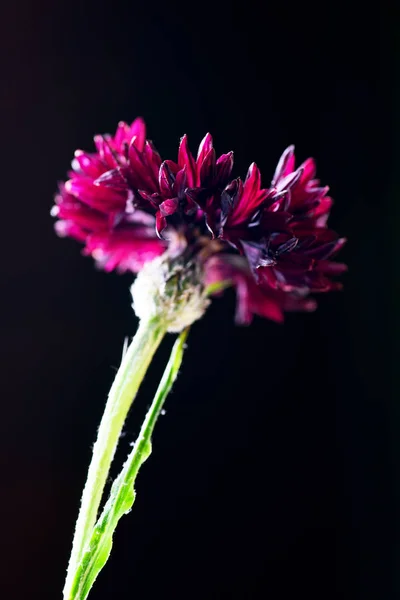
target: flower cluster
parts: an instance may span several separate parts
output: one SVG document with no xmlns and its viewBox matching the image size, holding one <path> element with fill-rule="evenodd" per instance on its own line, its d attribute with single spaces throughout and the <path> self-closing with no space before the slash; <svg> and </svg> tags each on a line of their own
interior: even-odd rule
<svg viewBox="0 0 400 600">
<path fill-rule="evenodd" d="M 101 267 L 108 271 L 112 270 L 138 272 L 144 264 L 167 252 L 169 260 L 196 262 L 201 276 L 201 285 L 213 295 L 231 284 L 237 291 L 237 321 L 247 324 L 255 313 L 277 321 L 282 321 L 284 310 L 313 310 L 316 304 L 309 294 L 341 288 L 332 278 L 346 270 L 346 265 L 331 261 L 346 241 L 326 226 L 332 202 L 327 189 L 315 178 L 315 162 L 310 158 L 296 169 L 293 147 L 289 147 L 280 159 L 270 186 L 263 189 L 259 170 L 253 162 L 244 181 L 232 178 L 233 152 L 216 157 L 211 135 L 207 134 L 200 144 L 196 159 L 190 152 L 186 135 L 181 140 L 176 161 L 162 160 L 153 144 L 146 136 L 146 126 L 140 118 L 130 124 L 120 123 L 114 135 L 95 136 L 96 153 L 76 151 L 68 181 L 60 185 L 52 215 L 57 217 L 56 230 L 59 235 L 72 237 L 84 243 L 84 253 L 92 256 Z"/>
</svg>

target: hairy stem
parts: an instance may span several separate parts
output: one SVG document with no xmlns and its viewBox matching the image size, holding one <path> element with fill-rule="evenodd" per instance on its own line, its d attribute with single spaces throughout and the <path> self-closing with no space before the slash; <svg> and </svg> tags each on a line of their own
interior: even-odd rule
<svg viewBox="0 0 400 600">
<path fill-rule="evenodd" d="M 184 346 L 188 332 L 187 329 L 181 333 L 174 346 L 168 363 L 153 401 L 148 411 L 140 431 L 139 436 L 120 474 L 114 482 L 108 500 L 96 525 L 76 573 L 68 600 L 85 600 L 97 576 L 109 557 L 112 546 L 112 537 L 120 518 L 130 510 L 134 502 L 135 496 L 134 483 L 141 464 L 151 455 L 151 438 L 155 424 L 168 394 L 177 376 L 182 361 Z"/>
<path fill-rule="evenodd" d="M 82 558 L 85 549 L 92 535 L 93 528 L 97 519 L 99 507 L 111 465 L 122 429 L 129 410 L 154 354 L 166 332 L 165 326 L 157 318 L 146 322 L 140 322 L 137 332 L 124 356 L 110 391 L 98 432 L 97 440 L 93 448 L 93 454 L 82 496 L 80 509 L 77 521 L 64 590 L 64 600 L 71 598 L 71 591 L 77 570 Z"/>
</svg>

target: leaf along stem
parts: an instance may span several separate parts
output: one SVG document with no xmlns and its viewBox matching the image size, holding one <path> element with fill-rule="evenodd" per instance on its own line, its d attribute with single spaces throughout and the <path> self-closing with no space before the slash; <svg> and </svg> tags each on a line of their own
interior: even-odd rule
<svg viewBox="0 0 400 600">
<path fill-rule="evenodd" d="M 148 411 L 140 431 L 139 436 L 121 472 L 113 484 L 110 495 L 99 519 L 95 526 L 86 550 L 79 565 L 75 575 L 68 600 L 86 600 L 92 586 L 100 571 L 105 564 L 111 552 L 113 534 L 121 517 L 130 511 L 135 499 L 134 483 L 141 464 L 151 455 L 151 438 L 155 424 L 168 394 L 177 376 L 182 361 L 185 342 L 189 331 L 187 328 L 180 335 L 173 347 L 170 358 L 152 403 Z"/>
<path fill-rule="evenodd" d="M 77 570 L 81 562 L 84 551 L 91 537 L 98 515 L 99 507 L 110 468 L 127 415 L 154 354 L 163 338 L 166 332 L 166 328 L 157 318 L 146 322 L 140 322 L 138 329 L 122 360 L 109 394 L 105 410 L 99 427 L 97 439 L 93 448 L 92 458 L 82 496 L 80 509 L 76 525 L 71 555 L 68 567 L 66 580 L 64 588 L 64 599 L 68 600 L 73 597 L 72 592 Z"/>
</svg>

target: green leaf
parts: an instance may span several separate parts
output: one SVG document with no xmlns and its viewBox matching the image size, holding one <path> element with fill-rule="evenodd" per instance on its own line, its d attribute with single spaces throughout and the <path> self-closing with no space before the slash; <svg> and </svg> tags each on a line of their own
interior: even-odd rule
<svg viewBox="0 0 400 600">
<path fill-rule="evenodd" d="M 154 427 L 166 398 L 177 376 L 182 361 L 184 346 L 189 330 L 185 329 L 175 343 L 168 363 L 153 401 L 144 421 L 138 438 L 121 472 L 113 484 L 109 497 L 101 515 L 94 528 L 87 547 L 76 572 L 68 600 L 85 600 L 96 578 L 107 561 L 111 551 L 113 534 L 121 517 L 130 511 L 135 499 L 134 483 L 141 465 L 150 456 L 152 448 L 151 439 Z"/>
<path fill-rule="evenodd" d="M 124 355 L 110 391 L 104 413 L 100 425 L 85 486 L 83 492 L 64 589 L 64 599 L 72 598 L 71 591 L 78 568 L 93 531 L 99 512 L 100 504 L 110 468 L 126 417 L 153 356 L 166 332 L 166 326 L 156 318 L 146 322 L 141 320 L 136 334 Z"/>
</svg>

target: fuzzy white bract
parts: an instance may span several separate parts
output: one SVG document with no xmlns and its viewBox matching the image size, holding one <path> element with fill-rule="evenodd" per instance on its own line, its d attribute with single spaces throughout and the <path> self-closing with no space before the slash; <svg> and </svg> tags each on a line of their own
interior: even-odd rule
<svg viewBox="0 0 400 600">
<path fill-rule="evenodd" d="M 204 285 L 196 278 L 196 271 L 184 265 L 177 265 L 171 266 L 166 255 L 163 255 L 146 264 L 139 273 L 131 288 L 133 302 L 132 306 L 136 315 L 141 319 L 148 320 L 158 317 L 167 324 L 167 331 L 177 333 L 201 318 L 204 314 L 210 302 L 204 292 Z"/>
</svg>

